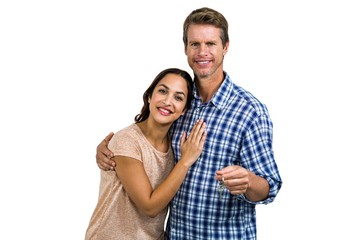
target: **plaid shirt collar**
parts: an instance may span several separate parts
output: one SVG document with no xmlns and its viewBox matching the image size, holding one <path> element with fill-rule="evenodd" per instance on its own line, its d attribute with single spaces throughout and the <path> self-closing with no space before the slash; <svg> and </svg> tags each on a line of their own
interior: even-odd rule
<svg viewBox="0 0 360 240">
<path fill-rule="evenodd" d="M 193 95 L 195 100 L 194 102 L 194 106 L 197 107 L 201 105 L 207 104 L 211 104 L 217 108 L 220 109 L 224 108 L 227 104 L 230 98 L 231 97 L 229 97 L 231 93 L 233 88 L 233 84 L 228 74 L 224 71 L 225 78 L 224 79 L 219 88 L 211 99 L 208 103 L 202 103 L 201 99 L 198 93 L 198 88 L 194 81 Z"/>
</svg>

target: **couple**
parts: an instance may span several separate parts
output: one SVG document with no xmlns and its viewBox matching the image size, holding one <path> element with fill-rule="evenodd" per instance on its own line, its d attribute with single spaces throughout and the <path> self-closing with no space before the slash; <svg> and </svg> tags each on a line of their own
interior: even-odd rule
<svg viewBox="0 0 360 240">
<path fill-rule="evenodd" d="M 229 47 L 228 24 L 224 16 L 215 10 L 205 7 L 192 11 L 185 21 L 183 27 L 183 40 L 188 63 L 194 73 L 193 90 L 170 85 L 175 84 L 175 80 L 171 80 L 165 94 L 173 100 L 161 104 L 162 100 L 155 101 L 155 90 L 149 97 L 145 92 L 143 109 L 135 120 L 139 126 L 131 131 L 137 131 L 137 136 L 146 137 L 147 132 L 151 139 L 158 141 L 148 142 L 153 146 L 162 139 L 165 143 L 158 154 L 167 154 L 167 144 L 171 141 L 175 164 L 175 168 L 169 173 L 169 169 L 158 172 L 157 186 L 149 182 L 143 186 L 144 176 L 150 181 L 150 174 L 144 173 L 145 165 L 139 166 L 143 156 L 137 155 L 121 155 L 130 148 L 135 149 L 135 144 L 128 145 L 130 137 L 126 134 L 126 141 L 119 142 L 111 133 L 97 148 L 97 162 L 102 171 L 102 181 L 105 174 L 117 175 L 122 182 L 122 187 L 130 186 L 123 194 L 137 207 L 138 214 L 153 217 L 158 208 L 166 207 L 166 202 L 170 200 L 170 211 L 166 229 L 166 239 L 256 239 L 256 215 L 255 208 L 257 204 L 266 204 L 273 201 L 281 188 L 282 182 L 273 153 L 272 144 L 272 123 L 266 106 L 250 93 L 233 83 L 228 75 L 223 69 L 223 61 Z M 98 223 L 96 231 L 91 220 L 88 230 L 93 228 L 93 234 L 100 233 L 109 234 L 104 238 L 86 238 L 90 239 L 157 239 L 162 233 L 159 221 L 156 236 L 139 238 L 137 232 L 145 233 L 137 222 L 128 221 L 134 216 L 130 214 L 125 219 L 115 220 L 125 224 L 130 222 L 135 228 L 133 238 L 115 237 L 120 226 L 115 226 L 113 221 Z M 106 209 L 106 204 L 98 205 L 91 219 L 103 219 L 108 212 L 115 210 Z M 193 95 L 191 105 L 188 109 L 185 104 L 177 106 L 176 93 L 184 96 Z M 141 121 L 148 126 L 147 122 L 152 122 L 160 128 L 165 124 L 164 130 L 151 128 L 144 132 L 141 128 Z M 161 138 L 150 135 L 152 131 L 160 133 Z M 136 173 L 125 171 L 129 167 L 136 169 Z M 145 106 L 149 107 L 147 114 L 143 114 Z M 153 224 L 154 220 L 150 219 L 146 224 Z M 169 138 L 167 138 L 165 130 L 169 130 Z M 139 200 L 141 194 L 147 198 Z M 100 196 L 106 193 L 100 189 Z M 147 193 L 141 193 L 143 187 Z M 171 154 L 166 157 L 171 161 Z M 110 150 L 106 148 L 109 141 Z M 165 77 L 157 83 L 161 84 Z M 168 119 L 167 113 L 173 117 Z M 176 74 L 170 74 L 173 79 Z M 143 149 L 137 149 L 138 154 Z M 106 171 L 113 169 L 117 171 Z"/>
</svg>

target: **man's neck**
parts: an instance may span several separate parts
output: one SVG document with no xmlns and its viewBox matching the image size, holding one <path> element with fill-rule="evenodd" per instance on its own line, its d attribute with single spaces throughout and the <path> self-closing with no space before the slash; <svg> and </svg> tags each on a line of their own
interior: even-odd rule
<svg viewBox="0 0 360 240">
<path fill-rule="evenodd" d="M 221 85 L 224 79 L 224 75 L 222 71 L 221 75 L 214 75 L 214 74 L 208 77 L 204 78 L 200 78 L 196 77 L 195 79 L 196 87 L 197 85 L 199 95 L 203 103 L 205 103 L 211 100 L 211 99 L 215 94 Z"/>
</svg>

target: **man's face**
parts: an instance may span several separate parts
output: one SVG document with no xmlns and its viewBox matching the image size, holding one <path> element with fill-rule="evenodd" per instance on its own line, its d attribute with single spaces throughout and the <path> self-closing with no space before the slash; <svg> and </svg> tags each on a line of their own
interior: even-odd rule
<svg viewBox="0 0 360 240">
<path fill-rule="evenodd" d="M 200 79 L 209 77 L 216 73 L 220 73 L 222 76 L 223 68 L 223 60 L 228 48 L 228 43 L 224 47 L 222 43 L 220 36 L 221 32 L 220 28 L 217 28 L 211 25 L 205 25 L 191 24 L 188 29 L 187 35 L 188 39 L 187 47 L 186 45 L 185 49 L 185 53 L 187 56 L 188 63 L 194 72 L 196 76 Z"/>
</svg>

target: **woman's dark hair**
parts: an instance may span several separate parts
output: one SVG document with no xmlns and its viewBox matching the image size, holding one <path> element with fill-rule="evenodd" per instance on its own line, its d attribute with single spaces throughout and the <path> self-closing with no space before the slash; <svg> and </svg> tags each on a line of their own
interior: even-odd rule
<svg viewBox="0 0 360 240">
<path fill-rule="evenodd" d="M 183 70 L 176 68 L 169 68 L 160 72 L 155 78 L 143 95 L 143 102 L 144 104 L 142 108 L 140 113 L 135 116 L 135 121 L 136 123 L 141 122 L 145 120 L 149 117 L 150 113 L 149 104 L 148 100 L 152 95 L 155 88 L 160 81 L 168 74 L 175 74 L 180 76 L 186 80 L 188 93 L 186 102 L 185 109 L 190 109 L 192 97 L 193 97 L 193 82 L 192 78 L 189 73 Z"/>
</svg>

